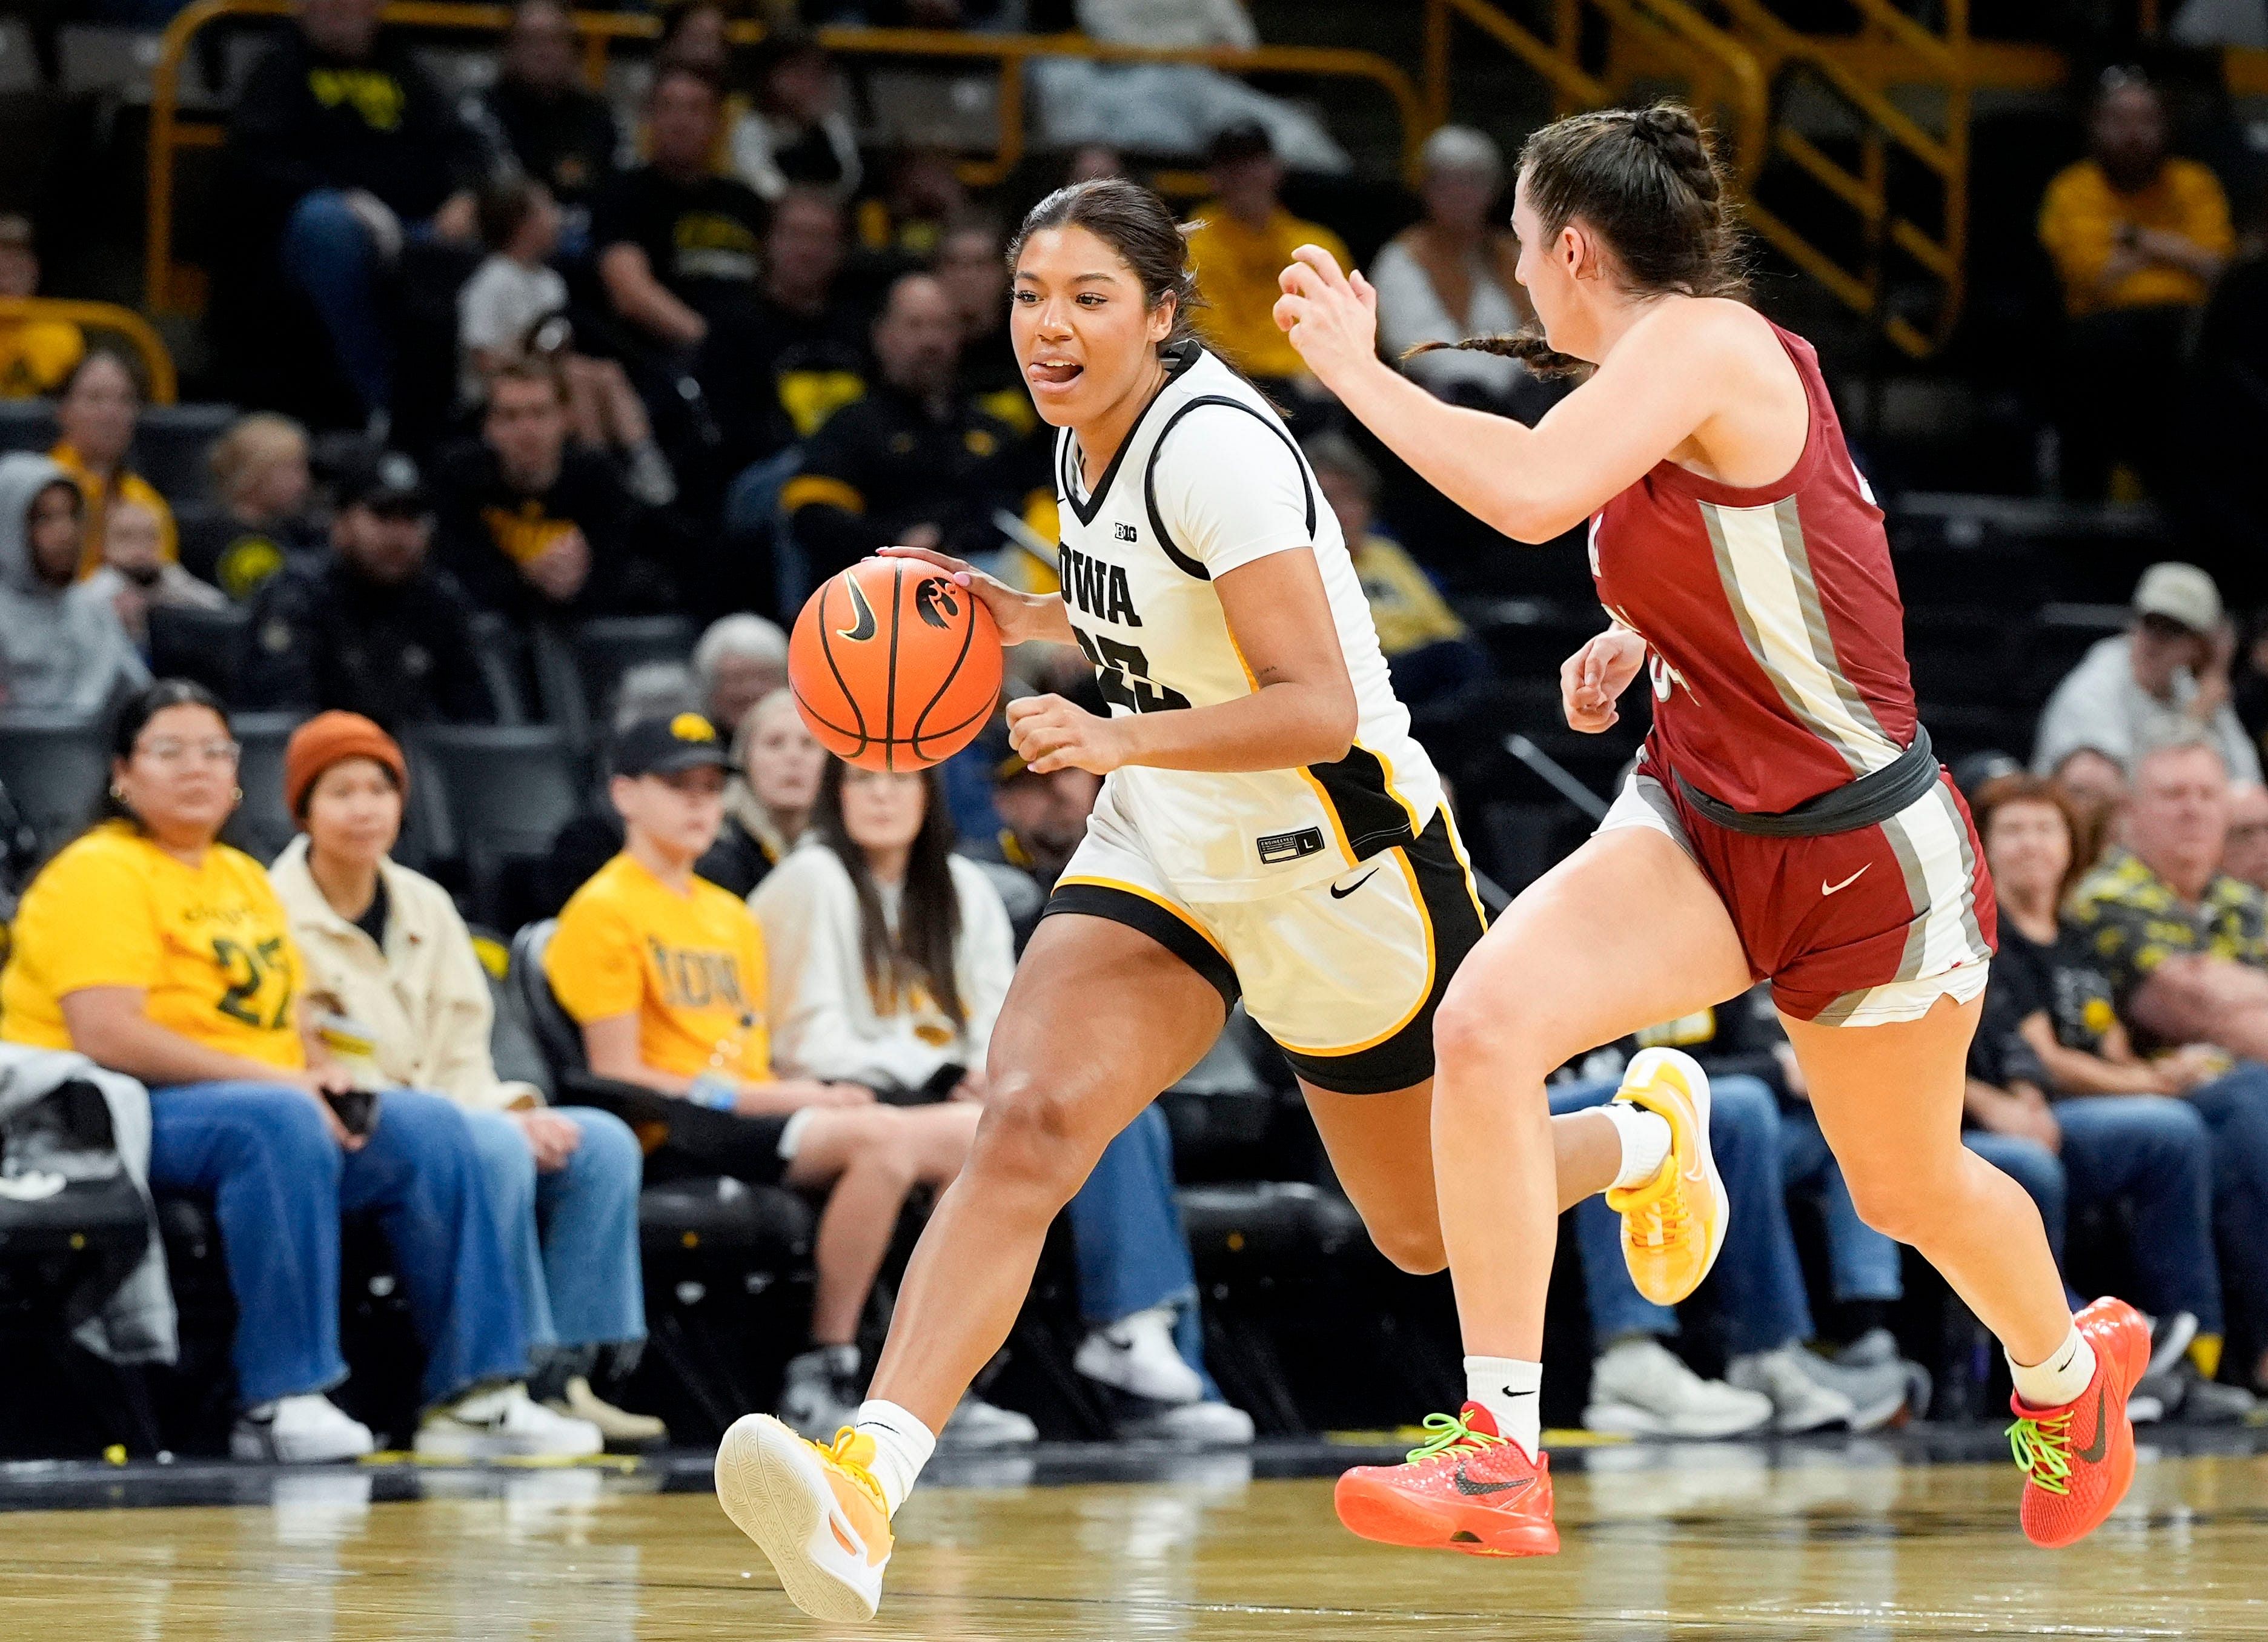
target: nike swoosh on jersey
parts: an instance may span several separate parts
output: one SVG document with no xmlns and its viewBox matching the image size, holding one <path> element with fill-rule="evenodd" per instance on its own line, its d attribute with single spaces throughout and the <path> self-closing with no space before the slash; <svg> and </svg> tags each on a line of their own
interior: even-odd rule
<svg viewBox="0 0 2268 1642">
<path fill-rule="evenodd" d="M 1529 1485 L 1534 1480 L 1533 1476 L 1518 1477 L 1506 1482 L 1491 1484 L 1471 1481 L 1467 1475 L 1464 1466 L 1461 1462 L 1454 1476 L 1454 1485 L 1462 1495 L 1479 1497 L 1515 1491 Z"/>
<path fill-rule="evenodd" d="M 1838 883 L 1829 885 L 1822 880 L 1822 896 L 1831 895 L 1848 887 L 1871 867 L 1870 862 Z"/>
<path fill-rule="evenodd" d="M 1329 894 L 1334 900 L 1343 900 L 1361 888 L 1376 873 L 1378 869 L 1373 869 L 1352 885 L 1343 889 L 1335 885 L 1330 887 Z"/>
<path fill-rule="evenodd" d="M 2102 1462 L 2107 1452 L 2108 1432 L 2105 1413 L 2107 1391 L 2104 1388 L 2098 1387 L 2095 1435 L 2089 1446 L 2075 1456 L 2081 1462 L 2088 1464 Z"/>
</svg>

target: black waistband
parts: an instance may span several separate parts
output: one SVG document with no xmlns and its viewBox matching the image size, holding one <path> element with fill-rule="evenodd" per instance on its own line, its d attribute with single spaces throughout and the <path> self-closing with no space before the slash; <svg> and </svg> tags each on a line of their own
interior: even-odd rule
<svg viewBox="0 0 2268 1642">
<path fill-rule="evenodd" d="M 1917 723 L 1912 745 L 1893 762 L 1779 814 L 1743 813 L 1697 790 L 1678 773 L 1672 772 L 1683 796 L 1704 818 L 1733 832 L 1767 837 L 1808 837 L 1854 831 L 1880 823 L 1926 795 L 1938 781 L 1940 769 L 1926 731 Z"/>
</svg>

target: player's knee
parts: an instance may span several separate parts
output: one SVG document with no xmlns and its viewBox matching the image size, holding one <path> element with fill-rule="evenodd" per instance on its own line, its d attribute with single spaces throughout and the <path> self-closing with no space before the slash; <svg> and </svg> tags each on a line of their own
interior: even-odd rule
<svg viewBox="0 0 2268 1642">
<path fill-rule="evenodd" d="M 1854 1169 L 1845 1160 L 1845 1181 L 1860 1219 L 1872 1228 L 1898 1242 L 1915 1247 L 1924 1246 L 1948 1224 L 1948 1207 L 1955 1193 L 1953 1182 L 1942 1177 L 1948 1168 L 1959 1167 L 1960 1156 L 1934 1169 L 1898 1167 Z"/>
<path fill-rule="evenodd" d="M 1024 1073 L 1012 1072 L 993 1079 L 968 1167 L 1003 1182 L 1013 1182 L 1042 1189 L 1068 1201 L 1084 1177 L 1094 1152 L 1083 1137 L 1079 1092 L 1054 1082 L 1043 1083 Z"/>
<path fill-rule="evenodd" d="M 1402 1271 L 1418 1276 L 1432 1275 L 1445 1269 L 1447 1264 L 1446 1248 L 1438 1223 L 1428 1225 L 1413 1221 L 1366 1223 L 1373 1244 L 1383 1256 Z"/>
<path fill-rule="evenodd" d="M 1452 1068 L 1487 1065 L 1513 1079 L 1522 1074 L 1538 1052 L 1546 1023 L 1536 1020 L 1519 999 L 1478 986 L 1467 987 L 1454 979 L 1435 1013 L 1432 1037 L 1438 1063 Z M 1555 1059 L 1535 1069 L 1539 1079 L 1558 1062 Z"/>
</svg>

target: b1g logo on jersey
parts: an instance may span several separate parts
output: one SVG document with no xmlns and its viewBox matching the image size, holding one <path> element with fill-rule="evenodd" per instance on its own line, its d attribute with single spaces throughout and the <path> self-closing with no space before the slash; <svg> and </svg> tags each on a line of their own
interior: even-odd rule
<svg viewBox="0 0 2268 1642">
<path fill-rule="evenodd" d="M 1130 522 L 1120 521 L 1114 524 L 1114 536 L 1116 540 L 1127 542 L 1136 542 L 1138 539 L 1138 533 L 1136 526 Z"/>
</svg>

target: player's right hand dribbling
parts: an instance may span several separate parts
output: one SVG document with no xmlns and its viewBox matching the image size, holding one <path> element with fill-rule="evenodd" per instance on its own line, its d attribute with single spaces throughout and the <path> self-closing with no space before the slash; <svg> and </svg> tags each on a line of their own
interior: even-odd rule
<svg viewBox="0 0 2268 1642">
<path fill-rule="evenodd" d="M 1645 661 L 1646 643 L 1631 630 L 1616 624 L 1590 640 L 1563 664 L 1560 677 L 1565 716 L 1570 727 L 1580 733 L 1600 733 L 1613 726 L 1619 719 L 1616 700 L 1635 677 Z"/>
<path fill-rule="evenodd" d="M 968 589 L 985 604 L 999 630 L 1002 644 L 1011 646 L 1032 641 L 1070 641 L 1059 594 L 1025 594 L 963 561 L 925 546 L 894 545 L 878 549 L 877 557 L 918 560 L 946 573 L 959 585 Z"/>
</svg>

